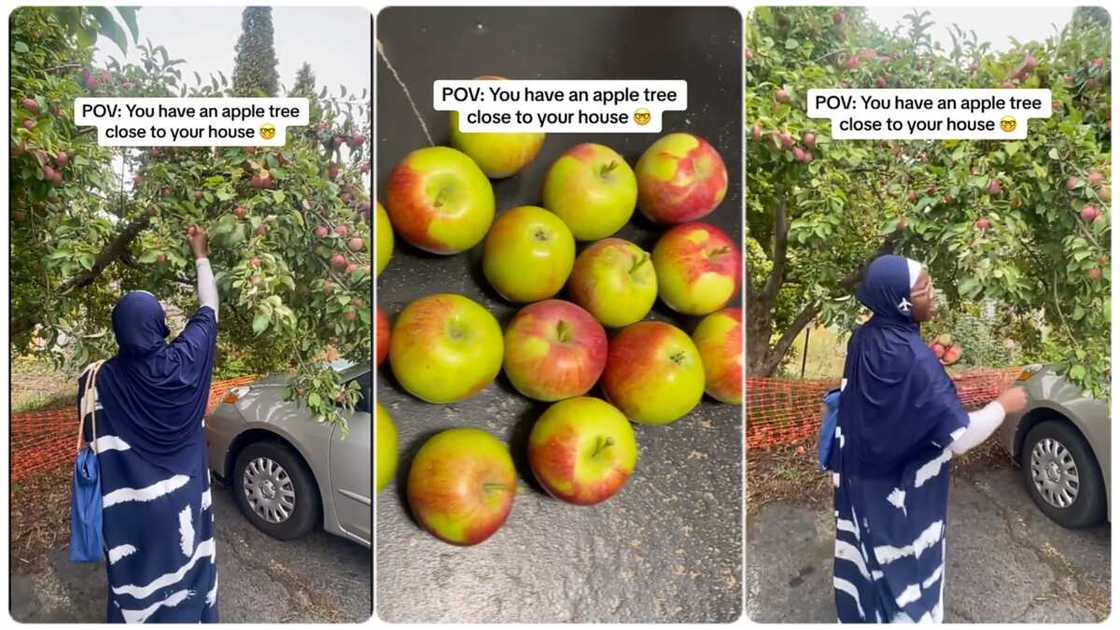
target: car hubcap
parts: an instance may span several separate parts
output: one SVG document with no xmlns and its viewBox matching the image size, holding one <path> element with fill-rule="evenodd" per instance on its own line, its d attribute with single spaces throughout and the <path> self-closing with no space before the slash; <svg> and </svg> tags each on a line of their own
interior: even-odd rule
<svg viewBox="0 0 1120 630">
<path fill-rule="evenodd" d="M 1041 497 L 1051 506 L 1061 509 L 1069 508 L 1076 500 L 1079 490 L 1079 476 L 1076 463 L 1070 451 L 1059 442 L 1051 438 L 1045 438 L 1036 443 L 1031 453 L 1030 466 L 1033 484 Z"/>
<path fill-rule="evenodd" d="M 295 505 L 295 495 L 293 483 L 286 470 L 275 461 L 265 457 L 259 457 L 248 463 L 243 474 L 243 491 L 250 507 L 255 513 L 269 523 L 282 523 L 290 517 Z"/>
</svg>

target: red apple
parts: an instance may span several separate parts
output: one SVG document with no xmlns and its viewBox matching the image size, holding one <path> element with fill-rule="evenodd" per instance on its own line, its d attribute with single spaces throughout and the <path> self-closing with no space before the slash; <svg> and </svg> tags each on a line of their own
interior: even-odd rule
<svg viewBox="0 0 1120 630">
<path fill-rule="evenodd" d="M 1081 219 L 1087 222 L 1092 222 L 1099 216 L 1100 212 L 1096 207 L 1092 206 L 1086 206 L 1081 209 L 1080 214 Z"/>
<path fill-rule="evenodd" d="M 803 133 L 802 141 L 805 146 L 811 150 L 816 147 L 816 137 L 814 133 L 810 132 Z"/>
<path fill-rule="evenodd" d="M 1093 268 L 1088 270 L 1087 274 L 1090 280 L 1095 281 L 1099 280 L 1102 276 L 1102 272 L 1100 268 Z"/>
<path fill-rule="evenodd" d="M 727 191 L 728 175 L 722 159 L 716 150 L 705 140 L 697 136 L 684 133 L 672 133 L 657 140 L 640 158 L 635 169 L 638 185 L 638 205 L 643 214 L 652 221 L 662 224 L 677 224 L 699 219 L 713 211 L 722 201 Z"/>
<path fill-rule="evenodd" d="M 1098 190 L 1098 195 L 1103 202 L 1109 202 L 1111 198 L 1111 190 L 1110 186 L 1103 186 Z"/>
<path fill-rule="evenodd" d="M 257 226 L 256 233 L 259 235 L 264 236 L 269 232 L 269 228 L 267 224 L 262 223 Z"/>
<path fill-rule="evenodd" d="M 910 191 L 907 196 L 908 201 L 911 203 L 915 203 L 918 199 L 917 195 L 914 191 Z"/>
<path fill-rule="evenodd" d="M 993 195 L 997 195 L 1001 193 L 1002 189 L 999 181 L 993 178 L 990 182 L 988 189 L 989 194 Z"/>
<path fill-rule="evenodd" d="M 63 168 L 66 167 L 69 161 L 69 156 L 64 151 L 59 151 L 55 157 L 55 161 L 58 166 Z"/>
<path fill-rule="evenodd" d="M 672 310 L 691 315 L 704 315 L 723 308 L 738 291 L 742 261 L 738 248 L 725 233 L 714 227 L 703 223 L 689 223 L 675 228 L 664 234 L 653 249 L 652 258 L 657 277 L 660 297 Z"/>
<path fill-rule="evenodd" d="M 882 89 L 887 87 L 887 80 L 883 77 L 878 77 L 875 82 L 876 88 Z"/>
<path fill-rule="evenodd" d="M 1025 58 L 1022 65 L 1022 70 L 1028 72 L 1034 70 L 1038 63 L 1036 58 L 1032 54 L 1028 53 Z"/>
<path fill-rule="evenodd" d="M 349 227 L 345 224 L 340 224 L 335 227 L 335 232 L 338 237 L 343 238 L 347 237 L 349 234 Z"/>
<path fill-rule="evenodd" d="M 699 352 L 704 368 L 706 384 L 705 390 L 712 397 L 727 404 L 738 405 L 743 403 L 744 379 L 744 369 L 742 311 L 738 308 L 727 308 L 706 316 L 695 329 L 692 338 Z"/>
<path fill-rule="evenodd" d="M 618 492 L 625 485 L 636 465 L 638 452 L 633 430 L 623 413 L 598 398 L 579 397 L 566 399 L 551 406 L 535 423 L 529 438 L 528 458 L 534 476 L 549 494 L 564 501 L 578 505 L 591 505 L 603 502 Z"/>
<path fill-rule="evenodd" d="M 349 240 L 348 245 L 349 249 L 353 252 L 360 252 L 364 247 L 364 241 L 360 238 L 356 237 Z"/>
<path fill-rule="evenodd" d="M 320 226 L 316 228 L 315 233 L 318 238 L 326 238 L 329 233 L 329 229 L 325 226 Z"/>
<path fill-rule="evenodd" d="M 1087 179 L 1090 185 L 1094 187 L 1097 187 L 1103 182 L 1104 178 L 1100 172 L 1096 170 L 1090 170 L 1087 176 Z"/>
<path fill-rule="evenodd" d="M 698 404 L 704 393 L 705 377 L 702 361 L 696 346 L 683 331 L 667 323 L 656 321 L 642 321 L 623 328 L 609 343 L 607 364 L 601 383 L 607 396 L 628 418 L 643 424 L 662 425 L 671 423 L 685 416 Z"/>
<path fill-rule="evenodd" d="M 247 210 L 243 207 L 238 206 L 233 211 L 234 215 L 239 219 L 243 219 L 247 214 Z"/>
<path fill-rule="evenodd" d="M 359 147 L 363 145 L 365 141 L 364 135 L 359 134 L 355 134 L 349 138 L 349 145 L 352 147 Z"/>
<path fill-rule="evenodd" d="M 607 350 L 607 336 L 602 327 L 589 313 L 575 304 L 561 300 L 551 299 L 532 304 L 521 309 L 510 323 L 505 333 L 503 369 L 513 386 L 526 397 L 549 402 L 586 394 L 597 382 L 606 364 Z"/>
<path fill-rule="evenodd" d="M 30 118 L 26 118 L 22 123 L 23 127 L 29 131 L 33 130 L 36 126 L 36 121 Z"/>
<path fill-rule="evenodd" d="M 752 138 L 756 141 L 761 140 L 762 136 L 762 129 L 761 124 L 757 123 L 753 126 L 752 133 Z"/>
<path fill-rule="evenodd" d="M 936 357 L 940 360 L 944 355 L 946 350 L 944 346 L 940 344 L 935 342 L 930 347 Z"/>
<path fill-rule="evenodd" d="M 348 276 L 352 274 L 359 269 L 356 264 L 350 263 L 345 267 L 345 272 Z"/>
<path fill-rule="evenodd" d="M 21 102 L 22 107 L 33 114 L 37 114 L 41 111 L 39 105 L 35 99 L 29 98 L 24 98 Z"/>
<path fill-rule="evenodd" d="M 335 254 L 331 259 L 331 267 L 338 271 L 342 271 L 347 268 L 348 263 L 347 259 L 341 254 Z"/>
<path fill-rule="evenodd" d="M 379 366 L 388 354 L 390 343 L 390 324 L 389 319 L 379 306 L 376 309 L 376 330 L 375 334 L 376 350 L 376 365 Z"/>
<path fill-rule="evenodd" d="M 986 218 L 980 218 L 974 224 L 976 229 L 983 232 L 989 229 L 991 225 L 990 221 Z"/>
<path fill-rule="evenodd" d="M 261 260 L 257 257 L 253 257 L 249 262 L 250 266 L 254 268 L 259 268 L 261 264 Z"/>
<path fill-rule="evenodd" d="M 790 94 L 786 88 L 780 88 L 775 94 L 774 99 L 779 103 L 788 103 L 790 99 Z"/>
<path fill-rule="evenodd" d="M 947 365 L 953 365 L 959 361 L 963 353 L 963 349 L 960 345 L 954 344 L 944 350 L 943 355 L 939 358 Z"/>
<path fill-rule="evenodd" d="M 1076 188 L 1082 184 L 1079 178 L 1075 176 L 1071 176 L 1067 181 L 1066 186 L 1068 190 L 1072 190 Z"/>
</svg>

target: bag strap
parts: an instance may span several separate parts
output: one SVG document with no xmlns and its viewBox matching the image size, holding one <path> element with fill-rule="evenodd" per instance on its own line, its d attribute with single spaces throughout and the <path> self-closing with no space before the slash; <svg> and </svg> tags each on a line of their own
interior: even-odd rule
<svg viewBox="0 0 1120 630">
<path fill-rule="evenodd" d="M 76 450 L 81 450 L 85 417 L 89 413 L 93 438 L 90 442 L 91 449 L 96 456 L 96 408 L 97 402 L 96 377 L 99 370 L 104 361 L 98 361 L 91 364 L 86 370 L 89 375 L 86 380 L 79 406 L 80 417 L 78 431 Z"/>
</svg>

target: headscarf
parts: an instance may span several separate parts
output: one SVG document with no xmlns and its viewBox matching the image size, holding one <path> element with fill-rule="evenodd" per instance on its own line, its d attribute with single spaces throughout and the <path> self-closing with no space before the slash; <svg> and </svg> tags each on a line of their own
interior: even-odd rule
<svg viewBox="0 0 1120 630">
<path fill-rule="evenodd" d="M 112 326 L 119 348 L 118 354 L 104 364 L 99 373 L 97 385 L 99 402 L 114 422 L 115 427 L 129 447 L 151 463 L 177 473 L 193 470 L 205 447 L 202 424 L 208 401 L 216 346 L 217 322 L 213 308 L 203 307 L 194 314 L 182 332 L 169 344 L 166 339 L 170 332 L 166 325 L 163 308 L 151 293 L 137 291 L 126 294 L 115 307 L 112 314 Z"/>
<path fill-rule="evenodd" d="M 846 383 L 840 399 L 838 425 L 846 443 L 839 467 L 832 469 L 867 476 L 894 475 L 900 468 L 929 449 L 947 447 L 958 430 L 968 425 L 967 414 L 960 402 L 954 385 L 941 364 L 920 337 L 918 324 L 914 321 L 910 293 L 921 272 L 921 264 L 899 256 L 887 255 L 875 259 L 868 268 L 856 297 L 874 316 L 854 333 L 849 343 L 844 375 Z"/>
</svg>

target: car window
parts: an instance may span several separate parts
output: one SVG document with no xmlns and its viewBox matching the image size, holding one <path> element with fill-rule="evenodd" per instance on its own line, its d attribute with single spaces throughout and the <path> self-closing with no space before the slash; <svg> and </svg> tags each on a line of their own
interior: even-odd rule
<svg viewBox="0 0 1120 630">
<path fill-rule="evenodd" d="M 365 372 L 354 380 L 359 384 L 360 392 L 360 396 L 356 406 L 356 410 L 370 413 L 372 396 L 371 387 L 372 372 Z"/>
</svg>

